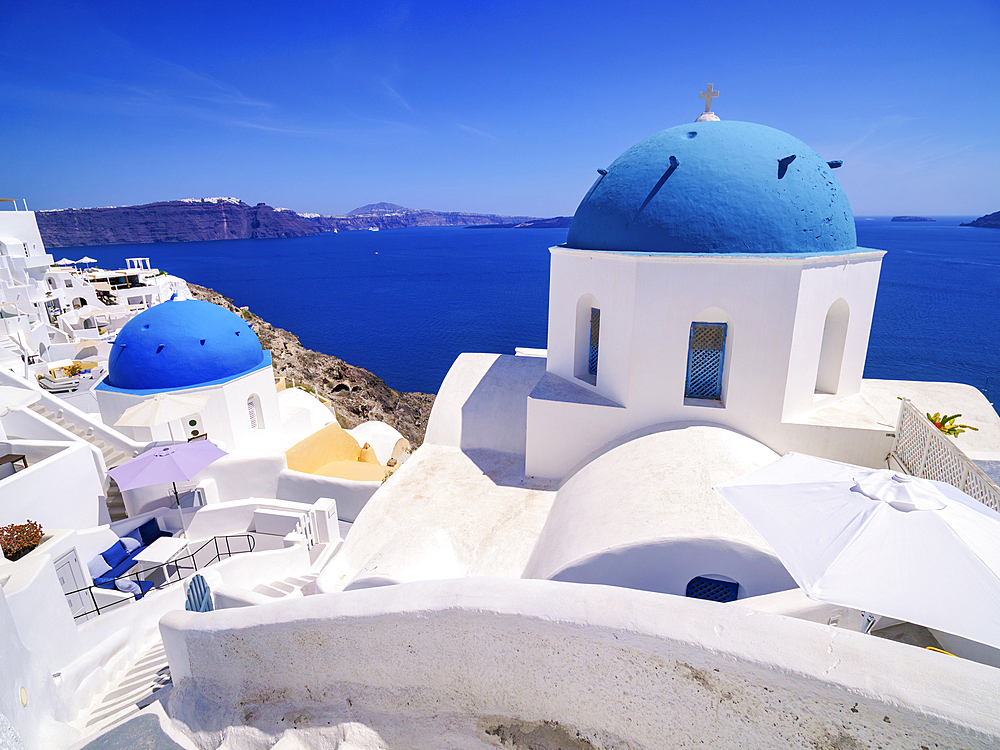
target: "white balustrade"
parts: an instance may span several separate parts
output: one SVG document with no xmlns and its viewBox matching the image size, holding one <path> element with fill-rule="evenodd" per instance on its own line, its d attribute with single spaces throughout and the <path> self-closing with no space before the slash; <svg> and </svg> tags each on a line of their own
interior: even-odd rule
<svg viewBox="0 0 1000 750">
<path fill-rule="evenodd" d="M 926 415 L 918 411 L 908 399 L 903 399 L 901 406 L 890 454 L 909 475 L 948 483 L 992 509 L 1000 512 L 1000 488 L 959 448 L 928 419 Z"/>
</svg>

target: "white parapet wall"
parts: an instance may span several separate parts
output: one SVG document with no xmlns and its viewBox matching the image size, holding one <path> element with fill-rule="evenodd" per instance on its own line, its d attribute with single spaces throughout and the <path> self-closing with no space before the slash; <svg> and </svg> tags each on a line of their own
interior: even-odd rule
<svg viewBox="0 0 1000 750">
<path fill-rule="evenodd" d="M 212 613 L 169 612 L 159 624 L 175 684 L 167 710 L 198 746 L 268 748 L 281 738 L 283 747 L 314 746 L 356 736 L 366 747 L 459 746 L 656 748 L 704 745 L 720 748 L 915 747 L 995 748 L 1000 741 L 999 670 L 952 657 L 828 626 L 709 602 L 619 588 L 554 582 L 481 578 L 396 585 Z"/>
<path fill-rule="evenodd" d="M 92 446 L 83 442 L 63 442 L 14 440 L 0 442 L 0 454 L 13 454 L 24 455 L 28 466 L 0 478 L 0 526 L 15 523 L 23 523 L 28 519 L 38 521 L 45 528 L 88 528 L 99 524 L 104 503 L 103 475 L 95 464 Z M 3 467 L 5 473 L 10 467 Z"/>
</svg>

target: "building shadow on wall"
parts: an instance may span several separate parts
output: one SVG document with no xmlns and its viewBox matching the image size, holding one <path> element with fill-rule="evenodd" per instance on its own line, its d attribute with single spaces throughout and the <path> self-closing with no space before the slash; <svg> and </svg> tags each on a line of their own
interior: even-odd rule
<svg viewBox="0 0 1000 750">
<path fill-rule="evenodd" d="M 542 358 L 500 355 L 492 364 L 463 404 L 461 410 L 460 449 L 483 473 L 500 486 L 540 488 L 524 477 L 524 463 L 528 397 L 545 371 L 546 360 Z"/>
</svg>

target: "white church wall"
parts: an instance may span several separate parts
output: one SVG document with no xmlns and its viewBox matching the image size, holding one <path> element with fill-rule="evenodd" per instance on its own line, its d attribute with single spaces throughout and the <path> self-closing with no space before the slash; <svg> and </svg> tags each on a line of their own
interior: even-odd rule
<svg viewBox="0 0 1000 750">
<path fill-rule="evenodd" d="M 277 398 L 271 367 L 265 367 L 228 382 L 202 387 L 181 388 L 169 392 L 184 395 L 205 396 L 209 399 L 201 413 L 190 415 L 200 422 L 200 432 L 207 432 L 211 440 L 222 443 L 227 450 L 236 447 L 251 433 L 246 399 L 253 395 L 258 395 L 262 415 L 259 424 L 276 427 L 280 422 Z M 116 427 L 123 434 L 138 442 L 146 443 L 154 441 L 186 441 L 190 436 L 191 428 L 183 418 L 156 426 Z M 153 393 L 136 393 L 107 390 L 97 390 L 102 422 L 112 426 L 127 409 L 152 398 Z"/>
<path fill-rule="evenodd" d="M 860 383 L 881 253 L 877 251 L 837 257 L 779 257 L 642 255 L 583 251 L 553 247 L 548 372 L 564 379 L 579 392 L 574 398 L 571 386 L 555 399 L 534 393 L 528 403 L 527 475 L 555 478 L 564 476 L 575 464 L 613 439 L 651 425 L 671 422 L 717 424 L 733 428 L 771 446 L 784 444 L 783 410 L 792 388 L 812 405 L 823 327 L 830 302 L 844 295 L 857 309 L 850 326 L 845 352 L 842 383 Z M 590 386 L 573 376 L 575 300 L 618 279 L 617 291 L 629 267 L 634 270 L 633 306 L 623 310 L 630 333 L 627 338 L 602 335 L 604 330 L 620 330 L 615 320 L 619 307 L 607 303 L 601 315 L 600 365 L 597 386 Z M 727 322 L 721 400 L 685 399 L 690 331 L 692 322 Z M 582 394 L 591 390 L 615 403 L 599 405 Z M 602 379 L 604 362 L 629 364 L 608 369 L 613 375 Z M 621 387 L 614 379 L 628 371 L 628 387 Z"/>
<path fill-rule="evenodd" d="M 219 416 L 224 417 L 229 433 L 229 445 L 236 449 L 258 429 L 278 428 L 281 423 L 276 389 L 273 376 L 273 370 L 269 367 L 265 367 L 229 382 L 222 387 L 224 405 L 220 405 Z M 206 411 L 206 427 L 209 431 L 210 439 L 214 431 L 223 427 L 216 424 L 215 414 Z M 248 404 L 250 399 L 254 399 L 254 415 L 256 419 L 256 428 L 252 426 Z"/>
<path fill-rule="evenodd" d="M 791 347 L 782 418 L 788 419 L 860 391 L 883 253 L 876 251 L 853 255 L 849 258 L 829 257 L 821 264 L 812 264 L 803 269 L 795 312 L 794 333 Z M 847 309 L 847 331 L 840 351 L 836 392 L 817 386 L 818 371 L 823 358 L 823 346 L 827 321 L 831 308 L 840 299 Z"/>
<path fill-rule="evenodd" d="M 435 736 L 450 736 L 460 744 L 482 743 L 485 732 L 524 737 L 544 726 L 556 744 L 661 748 L 666 736 L 676 744 L 705 743 L 728 747 L 786 747 L 795 745 L 993 747 L 1000 738 L 1000 720 L 992 703 L 1000 687 L 1000 673 L 988 667 L 819 624 L 708 602 L 611 587 L 570 585 L 556 582 L 480 578 L 403 584 L 206 614 L 175 611 L 162 618 L 160 628 L 174 680 L 170 714 L 191 728 L 232 726 L 233 706 L 240 706 L 247 728 L 231 727 L 226 737 L 276 741 L 288 726 L 280 718 L 305 711 L 313 718 L 311 732 L 343 737 L 344 723 L 362 723 L 387 747 L 411 746 Z"/>
<path fill-rule="evenodd" d="M 551 259 L 548 342 L 548 371 L 573 382 L 586 389 L 591 389 L 618 403 L 626 403 L 632 359 L 624 354 L 633 338 L 634 291 L 636 284 L 636 264 L 630 259 L 622 261 L 625 256 L 608 253 L 581 253 L 552 247 Z M 601 309 L 597 382 L 596 386 L 579 377 L 588 349 L 590 327 L 589 304 L 595 304 Z M 581 313 L 580 300 L 588 301 Z"/>
</svg>

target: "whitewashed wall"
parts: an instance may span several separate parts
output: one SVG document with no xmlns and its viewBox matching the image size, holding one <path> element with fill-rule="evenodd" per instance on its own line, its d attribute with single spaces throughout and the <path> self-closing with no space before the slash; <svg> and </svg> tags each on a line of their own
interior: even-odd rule
<svg viewBox="0 0 1000 750">
<path fill-rule="evenodd" d="M 331 742 L 353 726 L 366 729 L 370 747 L 426 746 L 428 738 L 448 737 L 454 746 L 494 745 L 499 737 L 517 738 L 519 747 L 548 738 L 552 746 L 657 748 L 703 744 L 718 748 L 777 747 L 940 747 L 993 748 L 1000 739 L 1000 718 L 995 709 L 1000 671 L 944 655 L 821 625 L 709 602 L 609 587 L 526 580 L 467 579 L 395 585 L 207 614 L 170 612 L 160 622 L 175 687 L 169 699 L 169 713 L 207 746 L 224 728 L 228 744 L 265 749 L 283 734 L 291 747 L 296 735 Z"/>
<path fill-rule="evenodd" d="M 76 739 L 77 733 L 56 717 L 64 707 L 51 677 L 52 663 L 32 653 L 22 642 L 2 587 L 0 587 L 0 716 L 5 717 L 29 750 L 64 747 Z M 23 687 L 28 705 L 21 704 L 21 688 Z"/>
<path fill-rule="evenodd" d="M 273 381 L 273 370 L 268 366 L 225 383 L 211 386 L 177 389 L 176 393 L 209 397 L 206 407 L 199 415 L 203 429 L 213 441 L 220 442 L 230 449 L 238 448 L 251 433 L 247 401 L 252 393 L 260 397 L 261 411 L 258 422 L 269 427 L 278 427 L 281 423 L 276 390 Z M 96 393 L 104 424 L 113 425 L 127 409 L 151 398 L 153 394 L 137 394 L 99 389 Z M 188 439 L 187 427 L 182 419 L 154 427 L 119 427 L 115 428 L 134 440 L 142 442 L 175 440 L 183 441 Z"/>
<path fill-rule="evenodd" d="M 434 403 L 425 434 L 425 442 L 469 450 L 490 450 L 523 455 L 526 436 L 527 398 L 545 371 L 545 360 L 541 358 L 491 354 L 463 353 L 458 357 L 446 376 Z"/>
<path fill-rule="evenodd" d="M 660 256 L 594 252 L 552 247 L 547 373 L 566 382 L 563 386 L 534 393 L 528 401 L 526 474 L 561 478 L 581 460 L 613 439 L 650 425 L 671 422 L 717 424 L 737 429 L 776 449 L 788 441 L 782 420 L 859 390 L 882 253 L 870 250 L 847 256 L 768 258 L 741 256 Z M 728 322 L 722 404 L 688 401 L 684 398 L 690 326 L 695 321 Z M 824 323 L 831 302 L 843 297 L 852 310 L 838 394 L 817 400 L 814 393 Z M 574 362 L 579 299 L 591 294 L 601 306 L 600 352 L 596 387 L 576 377 Z"/>
<path fill-rule="evenodd" d="M 45 441 L 8 441 L 0 444 L 0 452 L 26 455 L 29 466 L 0 480 L 0 525 L 23 523 L 28 519 L 41 523 L 44 528 L 74 528 L 81 529 L 97 525 L 100 521 L 100 513 L 104 502 L 103 477 L 95 464 L 92 447 L 86 443 L 57 443 Z"/>
</svg>

